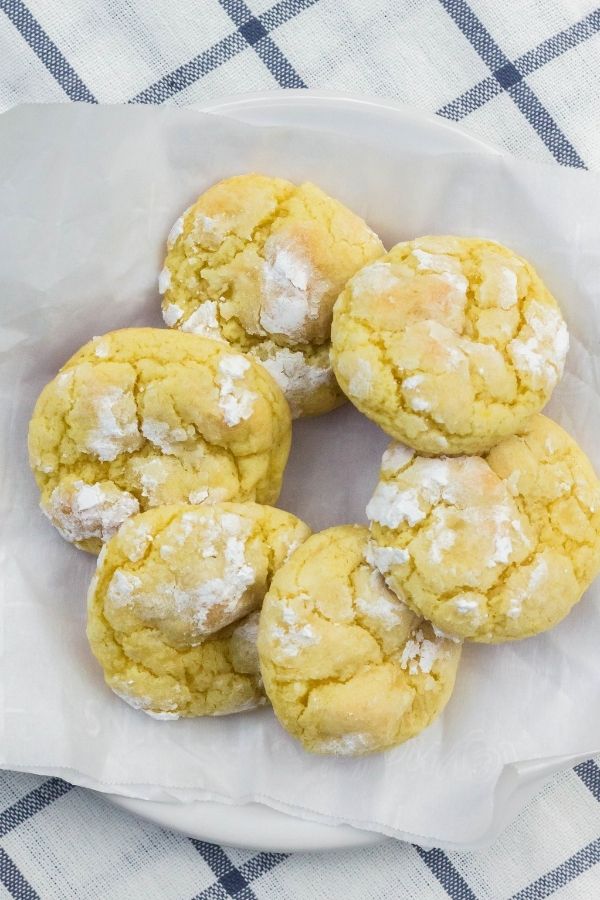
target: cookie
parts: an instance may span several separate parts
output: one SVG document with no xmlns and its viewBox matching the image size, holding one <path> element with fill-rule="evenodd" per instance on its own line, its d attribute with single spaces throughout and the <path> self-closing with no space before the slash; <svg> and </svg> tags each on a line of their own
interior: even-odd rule
<svg viewBox="0 0 600 900">
<path fill-rule="evenodd" d="M 332 306 L 349 276 L 385 252 L 380 240 L 359 217 L 311 183 L 295 185 L 285 180 L 251 173 L 226 179 L 210 187 L 173 225 L 168 238 L 165 263 L 159 279 L 159 289 L 163 296 L 163 314 L 166 325 L 220 340 L 259 359 L 283 389 L 294 417 L 324 413 L 344 401 L 328 362 Z"/>
<path fill-rule="evenodd" d="M 335 304 L 332 332 L 332 362 L 339 384 L 356 407 L 394 438 L 423 453 L 476 454 L 487 451 L 501 439 L 513 433 L 545 405 L 562 374 L 568 346 L 568 332 L 556 302 L 529 262 L 494 241 L 445 236 L 427 237 L 396 245 L 388 254 L 353 277 Z"/>
<path fill-rule="evenodd" d="M 387 583 L 410 607 L 445 632 L 477 642 L 498 642 L 525 638 L 553 627 L 571 610 L 600 569 L 600 485 L 590 463 L 575 441 L 552 420 L 538 414 L 515 435 L 503 440 L 484 457 L 423 458 L 401 444 L 392 445 L 383 456 L 380 481 L 367 507 L 372 539 L 366 555 L 385 577 Z"/>
<path fill-rule="evenodd" d="M 281 723 L 309 752 L 353 756 L 384 750 L 417 735 L 441 712 L 452 692 L 462 646 L 435 633 L 431 625 L 410 610 L 386 586 L 380 574 L 364 559 L 369 530 L 356 525 L 331 528 L 309 538 L 276 574 L 262 606 L 258 642 L 261 670 L 267 694 Z"/>
<path fill-rule="evenodd" d="M 220 715 L 240 711 L 265 702 L 259 674 L 256 639 L 260 606 L 275 570 L 310 533 L 306 525 L 289 513 L 250 502 L 194 506 L 180 504 L 152 509 L 128 519 L 102 550 L 88 596 L 88 637 L 92 651 L 102 667 L 107 685 L 130 705 L 160 718 L 187 716 Z"/>
<path fill-rule="evenodd" d="M 223 500 L 254 500 L 271 504 L 277 499 L 292 437 L 289 408 L 279 388 L 263 367 L 223 344 L 194 335 L 148 328 L 118 330 L 88 343 L 66 363 L 38 398 L 29 429 L 29 457 L 41 494 L 41 508 L 66 540 L 95 553 L 128 516 L 151 507 L 178 502 L 202 503 Z"/>
</svg>

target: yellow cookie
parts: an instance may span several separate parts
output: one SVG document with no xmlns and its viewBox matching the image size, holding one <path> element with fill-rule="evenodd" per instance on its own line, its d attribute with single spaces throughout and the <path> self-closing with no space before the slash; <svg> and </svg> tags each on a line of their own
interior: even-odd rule
<svg viewBox="0 0 600 900">
<path fill-rule="evenodd" d="M 499 443 L 486 457 L 423 458 L 401 444 L 393 444 L 383 456 L 380 481 L 367 507 L 372 539 L 366 555 L 385 577 L 387 583 L 409 606 L 445 632 L 478 642 L 498 642 L 528 637 L 551 628 L 567 615 L 600 569 L 600 484 L 586 455 L 563 429 L 542 415 L 537 415 L 515 435 Z"/>
<path fill-rule="evenodd" d="M 446 236 L 426 237 L 396 245 L 385 257 L 355 274 L 335 304 L 332 332 L 332 364 L 341 387 L 357 407 L 396 439 L 424 453 L 479 454 L 514 432 L 545 405 L 562 374 L 568 346 L 568 332 L 556 302 L 530 264 L 505 247 L 493 241 Z"/>
<path fill-rule="evenodd" d="M 148 328 L 118 330 L 88 343 L 65 364 L 58 375 L 40 393 L 29 428 L 29 457 L 41 494 L 41 508 L 65 539 L 85 550 L 96 552 L 128 516 L 150 507 L 177 502 L 199 503 L 233 499 L 276 502 L 292 436 L 289 410 L 282 393 L 263 367 L 223 344 L 193 335 Z"/>
<path fill-rule="evenodd" d="M 240 350 L 250 352 L 265 365 L 285 393 L 294 417 L 318 414 L 336 407 L 344 400 L 328 362 L 332 305 L 350 275 L 385 252 L 379 239 L 358 216 L 309 182 L 298 186 L 281 179 L 251 173 L 226 179 L 209 188 L 174 224 L 167 240 L 168 251 L 158 285 L 163 298 L 163 314 L 166 325 L 221 340 Z"/>
<path fill-rule="evenodd" d="M 369 536 L 366 527 L 344 526 L 329 529 L 309 538 L 275 575 L 261 612 L 258 647 L 265 689 L 281 724 L 311 752 L 351 756 L 383 750 L 417 735 L 441 712 L 452 692 L 462 645 L 435 633 L 430 624 L 415 614 L 388 589 L 379 573 L 363 558 Z"/>
<path fill-rule="evenodd" d="M 92 651 L 102 667 L 107 685 L 130 705 L 158 718 L 228 714 L 266 702 L 260 679 L 256 643 L 259 609 L 274 572 L 311 532 L 306 525 L 290 513 L 249 502 L 197 507 L 183 504 L 156 508 L 128 519 L 103 548 L 88 595 L 88 637 Z"/>
</svg>

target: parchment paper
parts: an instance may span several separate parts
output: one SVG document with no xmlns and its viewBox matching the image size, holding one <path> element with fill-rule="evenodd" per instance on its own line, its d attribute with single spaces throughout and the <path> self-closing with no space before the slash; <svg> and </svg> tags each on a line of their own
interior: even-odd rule
<svg viewBox="0 0 600 900">
<path fill-rule="evenodd" d="M 510 801 L 509 763 L 600 750 L 598 639 L 600 632 L 600 586 L 595 586 L 560 627 L 536 638 L 499 647 L 466 646 L 454 696 L 443 716 L 418 738 L 393 751 L 360 760 L 315 758 L 303 752 L 266 710 L 225 718 L 158 723 L 126 706 L 106 688 L 84 637 L 85 593 L 95 560 L 63 542 L 38 511 L 38 497 L 26 460 L 26 428 L 37 393 L 70 354 L 93 335 L 122 326 L 160 323 L 156 281 L 166 235 L 177 215 L 207 186 L 222 176 L 253 170 L 316 182 L 362 214 L 388 245 L 429 231 L 489 236 L 509 244 L 534 262 L 562 304 L 572 336 L 567 371 L 548 411 L 575 435 L 600 470 L 600 306 L 600 183 L 593 175 L 512 161 L 499 155 L 440 155 L 436 149 L 405 159 L 367 137 L 361 145 L 325 132 L 249 127 L 183 109 L 69 106 L 20 107 L 0 119 L 0 451 L 0 629 L 0 766 L 56 775 L 104 791 L 160 800 L 214 798 L 233 803 L 257 801 L 313 819 L 349 823 L 395 835 L 413 834 L 429 844 L 475 842 Z M 293 451 L 280 504 L 305 518 L 315 529 L 350 520 L 364 521 L 364 507 L 375 482 L 386 436 L 348 406 L 324 418 L 296 423 Z"/>
</svg>

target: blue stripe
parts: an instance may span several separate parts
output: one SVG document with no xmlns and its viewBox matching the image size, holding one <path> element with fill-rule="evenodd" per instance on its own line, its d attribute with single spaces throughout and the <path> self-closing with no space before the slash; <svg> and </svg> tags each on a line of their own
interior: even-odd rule
<svg viewBox="0 0 600 900">
<path fill-rule="evenodd" d="M 585 168 L 585 164 L 547 110 L 532 90 L 523 80 L 507 89 L 509 94 L 520 110 L 537 132 L 558 162 L 574 167 Z"/>
<path fill-rule="evenodd" d="M 280 49 L 269 36 L 265 36 L 253 47 L 261 60 L 266 66 L 282 88 L 306 88 L 307 84 L 303 80 Z"/>
<path fill-rule="evenodd" d="M 445 117 L 454 121 L 458 121 L 479 108 L 502 92 L 502 88 L 497 79 L 493 76 L 488 76 L 451 102 L 437 110 L 438 115 Z"/>
<path fill-rule="evenodd" d="M 600 862 L 600 837 L 583 848 L 560 865 L 535 881 L 514 895 L 510 900 L 542 900 L 560 889 L 587 870 Z"/>
<path fill-rule="evenodd" d="M 73 786 L 58 778 L 51 778 L 43 783 L 0 814 L 0 838 L 4 836 L 23 822 L 71 790 Z"/>
<path fill-rule="evenodd" d="M 229 900 L 229 896 L 226 890 L 217 883 L 215 883 L 208 888 L 195 895 L 191 900 Z"/>
<path fill-rule="evenodd" d="M 289 854 L 284 853 L 262 852 L 261 853 L 247 861 L 240 867 L 240 871 L 249 882 L 265 874 L 288 858 Z"/>
<path fill-rule="evenodd" d="M 512 63 L 500 48 L 465 0 L 438 0 L 471 44 L 480 57 L 492 71 L 493 76 L 506 91 L 549 150 L 560 163 L 585 169 L 583 160 L 529 86 L 523 82 L 523 73 L 517 64 Z"/>
<path fill-rule="evenodd" d="M 493 72 L 509 62 L 508 58 L 495 42 L 490 33 L 476 15 L 465 0 L 438 0 L 471 44 L 481 58 Z"/>
<path fill-rule="evenodd" d="M 592 758 L 581 763 L 574 767 L 574 771 L 579 777 L 590 791 L 595 798 L 600 802 L 600 767 Z"/>
<path fill-rule="evenodd" d="M 225 10 L 246 40 L 248 44 L 252 47 L 282 88 L 305 88 L 306 85 L 299 75 L 267 32 L 265 25 L 258 18 L 254 17 L 251 10 L 243 0 L 219 0 L 220 6 Z"/>
<path fill-rule="evenodd" d="M 70 100 L 96 103 L 97 100 L 78 75 L 55 44 L 46 33 L 22 0 L 0 0 L 0 10 L 3 10 L 24 39 L 58 83 Z"/>
<path fill-rule="evenodd" d="M 223 64 L 246 48 L 247 44 L 239 31 L 229 35 L 186 63 L 148 87 L 131 99 L 130 103 L 143 103 L 158 104 L 163 102 L 184 89 Z"/>
<path fill-rule="evenodd" d="M 194 839 L 190 839 L 191 843 L 196 848 L 217 878 L 217 882 L 197 895 L 193 900 L 227 900 L 231 898 L 238 900 L 257 900 L 256 896 L 250 887 L 250 883 L 265 874 L 287 858 L 289 854 L 280 853 L 262 852 L 248 860 L 238 869 L 220 846 Z"/>
<path fill-rule="evenodd" d="M 39 895 L 26 880 L 4 849 L 0 847 L 0 881 L 15 900 L 40 900 Z"/>
<path fill-rule="evenodd" d="M 417 852 L 445 890 L 451 900 L 477 900 L 476 896 L 467 883 L 455 867 L 445 852 L 437 847 L 427 851 L 421 847 L 414 845 Z"/>
<path fill-rule="evenodd" d="M 205 51 L 143 90 L 129 101 L 133 103 L 161 103 L 168 99 L 219 67 L 244 50 L 249 46 L 249 42 L 239 30 L 224 38 Z M 304 10 L 314 5 L 320 0 L 282 0 L 254 19 L 267 34 L 295 17 Z M 295 81 L 295 75 L 299 78 L 289 63 L 286 65 L 273 55 L 270 58 L 277 77 L 285 81 L 285 86 L 305 86 Z M 267 56 L 267 51 L 260 50 Z"/>
<path fill-rule="evenodd" d="M 281 0 L 269 9 L 262 13 L 258 18 L 268 32 L 272 31 L 294 18 L 300 13 L 316 4 L 320 0 Z"/>
<path fill-rule="evenodd" d="M 547 63 L 588 39 L 600 31 L 600 9 L 596 9 L 581 20 L 539 44 L 536 48 L 524 54 L 516 61 L 520 70 L 524 75 L 528 75 L 540 68 Z"/>
<path fill-rule="evenodd" d="M 541 43 L 515 60 L 514 64 L 523 77 L 532 73 L 562 54 L 600 32 L 600 10 L 595 10 L 583 19 Z M 500 92 L 502 88 L 494 76 L 489 76 L 449 103 L 439 109 L 438 114 L 454 121 L 458 121 L 482 106 Z"/>
<path fill-rule="evenodd" d="M 217 845 L 194 839 L 190 839 L 192 844 L 196 848 L 217 878 L 217 882 L 197 895 L 193 900 L 227 900 L 227 898 L 235 898 L 235 900 L 257 900 L 256 895 L 249 887 L 248 880 L 239 868 L 235 867 L 223 849 Z"/>
<path fill-rule="evenodd" d="M 216 877 L 220 878 L 232 871 L 234 867 L 230 859 L 220 846 L 200 840 L 189 838 L 192 844 L 209 866 Z"/>
</svg>

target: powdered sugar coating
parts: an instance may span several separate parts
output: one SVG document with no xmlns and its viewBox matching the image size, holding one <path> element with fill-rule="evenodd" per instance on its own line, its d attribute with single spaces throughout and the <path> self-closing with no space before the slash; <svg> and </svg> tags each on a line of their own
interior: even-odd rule
<svg viewBox="0 0 600 900">
<path fill-rule="evenodd" d="M 265 260 L 262 270 L 262 297 L 259 321 L 266 334 L 283 335 L 295 343 L 307 342 L 309 337 L 308 328 L 309 320 L 318 318 L 321 299 L 329 287 L 314 267 L 312 261 L 300 248 L 288 240 L 282 242 L 279 238 L 270 238 L 265 246 Z"/>
<path fill-rule="evenodd" d="M 217 301 L 206 300 L 185 320 L 181 326 L 181 330 L 187 333 L 198 334 L 217 341 L 225 342 L 220 329 L 217 312 Z"/>
<path fill-rule="evenodd" d="M 65 540 L 73 542 L 97 538 L 105 541 L 114 535 L 125 519 L 139 511 L 139 504 L 135 497 L 126 491 L 121 491 L 113 485 L 99 483 L 87 484 L 80 479 L 64 482 L 55 488 L 50 496 L 48 505 L 42 503 L 42 510 Z"/>
<path fill-rule="evenodd" d="M 397 287 L 399 282 L 393 271 L 391 264 L 383 262 L 374 262 L 360 270 L 352 279 L 352 288 L 357 293 L 394 291 Z"/>
<path fill-rule="evenodd" d="M 170 270 L 165 266 L 161 271 L 159 275 L 158 282 L 158 286 L 159 294 L 164 295 L 169 288 L 171 284 L 171 275 Z"/>
<path fill-rule="evenodd" d="M 481 599 L 480 595 L 465 592 L 458 594 L 453 598 L 453 602 L 458 612 L 464 615 L 472 614 L 479 609 Z"/>
<path fill-rule="evenodd" d="M 223 412 L 224 420 L 231 428 L 252 415 L 254 404 L 258 395 L 239 384 L 250 367 L 249 360 L 240 355 L 234 354 L 225 356 L 219 363 L 217 382 L 219 389 L 219 405 Z"/>
<path fill-rule="evenodd" d="M 402 622 L 403 614 L 406 608 L 399 598 L 387 588 L 381 574 L 377 571 L 372 571 L 369 577 L 369 592 L 364 596 L 358 596 L 355 600 L 355 605 L 358 612 L 369 619 L 374 619 L 386 630 L 393 629 Z"/>
<path fill-rule="evenodd" d="M 544 557 L 541 557 L 536 560 L 528 574 L 528 580 L 525 588 L 514 592 L 509 597 L 509 606 L 506 614 L 510 618 L 517 618 L 521 615 L 524 603 L 533 599 L 538 591 L 543 588 L 548 579 L 550 574 L 548 564 Z"/>
<path fill-rule="evenodd" d="M 120 539 L 124 546 L 127 557 L 132 562 L 137 562 L 141 559 L 152 542 L 153 538 L 152 532 L 149 523 L 144 520 L 136 519 L 129 519 L 124 522 L 120 528 Z"/>
<path fill-rule="evenodd" d="M 375 742 L 372 734 L 360 732 L 352 732 L 339 737 L 320 741 L 313 747 L 314 751 L 321 754 L 337 756 L 354 756 L 361 755 L 370 751 Z"/>
<path fill-rule="evenodd" d="M 409 552 L 403 548 L 379 546 L 372 541 L 368 541 L 365 551 L 365 560 L 376 569 L 384 576 L 389 573 L 392 567 L 396 565 L 402 565 L 408 561 L 410 557 Z"/>
<path fill-rule="evenodd" d="M 157 507 L 132 518 L 106 546 L 90 589 L 88 633 L 93 651 L 103 665 L 109 685 L 139 708 L 161 715 L 167 711 L 181 716 L 229 714 L 264 703 L 256 643 L 259 607 L 275 568 L 280 565 L 288 543 L 310 533 L 306 526 L 289 513 L 249 502 L 197 507 L 182 504 Z"/>
<path fill-rule="evenodd" d="M 281 603 L 281 624 L 273 626 L 270 633 L 270 638 L 273 643 L 273 651 L 278 657 L 290 659 L 298 656 L 300 651 L 319 643 L 319 638 L 309 623 L 301 623 L 290 602 L 284 599 Z"/>
<path fill-rule="evenodd" d="M 86 439 L 86 449 L 103 461 L 113 461 L 119 454 L 132 452 L 141 446 L 142 440 L 138 430 L 135 401 L 131 393 L 117 387 L 113 387 L 99 393 L 94 402 L 96 420 L 93 427 L 88 433 Z"/>
<path fill-rule="evenodd" d="M 99 338 L 92 338 L 96 342 L 95 347 L 95 355 L 100 359 L 106 358 L 109 354 L 109 348 L 106 342 Z"/>
<path fill-rule="evenodd" d="M 412 676 L 420 673 L 429 674 L 442 651 L 442 642 L 426 638 L 422 629 L 418 628 L 413 633 L 411 637 L 407 642 L 402 652 L 400 659 L 400 665 L 402 669 L 407 669 Z"/>
<path fill-rule="evenodd" d="M 378 751 L 402 742 L 422 730 L 443 707 L 450 694 L 460 653 L 460 643 L 438 635 L 388 589 L 381 575 L 366 562 L 368 531 L 358 526 L 340 526 L 310 537 L 276 574 L 262 607 L 258 645 L 265 687 L 279 721 L 311 752 L 352 755 Z"/>
<path fill-rule="evenodd" d="M 367 359 L 358 359 L 348 382 L 348 393 L 351 398 L 364 399 L 368 398 L 372 388 L 374 373 L 371 365 Z"/>
<path fill-rule="evenodd" d="M 569 335 L 564 321 L 557 310 L 533 300 L 528 305 L 525 311 L 525 325 L 520 331 L 518 336 L 508 344 L 508 351 L 516 369 L 533 390 L 550 389 L 554 387 L 562 375 L 569 345 Z"/>
<path fill-rule="evenodd" d="M 184 311 L 173 326 L 227 342 L 233 349 L 256 353 L 283 388 L 295 416 L 319 414 L 340 405 L 344 397 L 329 370 L 328 357 L 332 305 L 347 279 L 384 251 L 378 237 L 358 216 L 309 182 L 298 186 L 282 179 L 251 174 L 225 179 L 205 191 L 186 214 L 170 240 L 164 266 L 172 273 L 163 301 L 163 311 L 173 304 Z M 302 354 L 305 365 L 285 353 L 271 365 L 275 353 L 269 344 Z"/>
<path fill-rule="evenodd" d="M 538 415 L 518 434 L 497 444 L 486 457 L 425 458 L 417 455 L 396 472 L 391 466 L 382 466 L 381 479 L 367 508 L 371 524 L 371 540 L 383 557 L 369 547 L 368 557 L 382 572 L 388 585 L 416 612 L 428 618 L 440 631 L 481 642 L 495 642 L 529 636 L 545 630 L 567 613 L 600 566 L 600 517 L 587 504 L 593 505 L 599 482 L 584 456 L 569 436 L 550 420 Z"/>
<path fill-rule="evenodd" d="M 413 458 L 415 454 L 414 450 L 401 443 L 395 442 L 388 446 L 383 455 L 381 465 L 382 470 L 394 474 L 406 466 Z"/>
<path fill-rule="evenodd" d="M 425 519 L 425 513 L 419 504 L 419 492 L 415 489 L 403 490 L 392 484 L 379 483 L 376 488 L 374 493 L 366 508 L 366 514 L 369 519 L 393 529 L 405 521 L 412 526 Z"/>
<path fill-rule="evenodd" d="M 176 241 L 181 235 L 183 233 L 184 225 L 184 215 L 182 215 L 174 222 L 168 234 L 167 241 L 167 247 L 172 248 Z"/>
<path fill-rule="evenodd" d="M 141 579 L 133 573 L 129 573 L 118 568 L 114 573 L 107 590 L 107 601 L 114 607 L 120 607 L 131 606 L 134 601 L 134 594 L 142 585 Z"/>
<path fill-rule="evenodd" d="M 167 468 L 163 459 L 159 457 L 149 458 L 141 461 L 134 467 L 139 477 L 142 495 L 148 500 L 151 505 L 157 505 L 160 501 L 160 490 L 167 480 L 168 475 Z M 157 437 L 157 434 L 151 427 L 150 432 Z M 161 440 L 164 440 L 164 433 L 160 432 Z M 169 444 L 169 450 L 174 449 Z"/>
<path fill-rule="evenodd" d="M 176 453 L 176 445 L 184 442 L 194 435 L 193 428 L 191 435 L 184 427 L 178 427 L 172 428 L 168 423 L 150 418 L 146 418 L 142 420 L 141 431 L 145 438 L 160 449 L 164 453 L 168 455 Z"/>
<path fill-rule="evenodd" d="M 112 691 L 122 700 L 134 709 L 140 710 L 156 719 L 162 720 L 179 718 L 179 715 L 173 711 L 176 707 L 176 703 L 168 703 L 166 709 L 158 712 L 152 710 L 153 699 L 149 697 L 141 697 L 127 690 L 127 685 L 111 685 Z"/>
<path fill-rule="evenodd" d="M 225 345 L 176 331 L 147 328 L 131 328 L 107 334 L 86 344 L 43 391 L 37 403 L 29 430 L 30 461 L 42 496 L 42 506 L 49 508 L 52 491 L 75 478 L 89 484 L 99 483 L 132 496 L 142 508 L 186 500 L 198 491 L 209 491 L 204 499 L 258 499 L 273 503 L 277 496 L 290 442 L 289 408 L 270 378 L 254 360 L 240 357 L 245 370 L 241 381 L 231 378 L 232 396 L 227 402 L 229 419 L 240 418 L 231 435 L 220 404 L 219 363 L 232 356 Z M 85 550 L 96 553 L 100 548 L 100 536 L 76 542 Z M 245 461 L 239 469 L 236 463 L 243 456 Z"/>
<path fill-rule="evenodd" d="M 272 376 L 283 392 L 290 406 L 290 410 L 293 418 L 299 417 L 310 402 L 311 397 L 322 388 L 330 386 L 335 380 L 330 366 L 323 367 L 310 363 L 303 352 L 283 347 L 279 348 L 273 344 L 268 356 L 261 358 L 256 354 L 256 357 Z"/>
<path fill-rule="evenodd" d="M 163 318 L 166 325 L 172 327 L 178 322 L 180 321 L 183 316 L 183 309 L 176 304 L 172 303 L 166 306 L 163 311 Z"/>
<path fill-rule="evenodd" d="M 554 299 L 531 265 L 508 249 L 491 241 L 447 236 L 428 236 L 396 245 L 387 255 L 351 278 L 335 303 L 332 330 L 332 365 L 341 387 L 362 411 L 384 429 L 388 434 L 424 453 L 474 454 L 488 451 L 498 441 L 517 430 L 545 405 L 563 370 L 568 341 L 566 326 Z M 352 379 L 364 359 L 371 370 L 369 390 L 357 390 Z"/>
<path fill-rule="evenodd" d="M 175 507 L 171 520 L 161 532 L 159 538 L 153 538 L 152 518 L 147 515 L 138 517 L 127 523 L 119 533 L 119 543 L 128 559 L 137 562 L 140 536 L 147 535 L 142 553 L 156 540 L 156 547 L 149 557 L 149 563 L 130 572 L 117 568 L 107 589 L 106 598 L 113 606 L 133 605 L 140 620 L 157 623 L 172 640 L 182 641 L 185 633 L 193 643 L 225 627 L 248 613 L 256 603 L 256 588 L 260 581 L 263 562 L 256 570 L 251 560 L 257 559 L 255 550 L 251 559 L 248 555 L 247 544 L 255 533 L 258 521 L 253 507 L 250 515 L 235 511 L 239 507 L 229 504 L 205 507 Z M 297 520 L 281 513 L 284 522 L 288 527 Z M 157 566 L 156 555 L 165 563 Z"/>
</svg>

